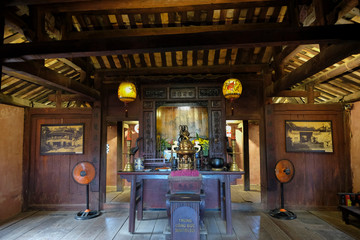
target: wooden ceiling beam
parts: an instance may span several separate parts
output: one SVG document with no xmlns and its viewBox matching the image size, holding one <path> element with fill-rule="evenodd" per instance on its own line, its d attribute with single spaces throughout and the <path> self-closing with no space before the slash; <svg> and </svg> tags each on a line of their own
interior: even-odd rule
<svg viewBox="0 0 360 240">
<path fill-rule="evenodd" d="M 90 98 L 95 100 L 100 98 L 100 93 L 96 90 L 85 85 L 75 80 L 73 80 L 51 70 L 36 62 L 31 61 L 31 62 L 20 63 L 4 64 L 3 69 L 3 73 L 21 79 L 47 87 L 56 90 L 60 89 L 69 92 L 82 95 Z"/>
<path fill-rule="evenodd" d="M 163 75 L 131 76 L 126 79 L 142 84 L 151 84 L 162 83 L 160 84 L 177 82 L 186 83 L 201 83 L 218 82 L 216 83 L 222 82 L 229 78 L 229 74 L 189 74 L 187 75 Z M 263 81 L 263 76 L 256 74 L 234 74 L 231 76 L 237 78 L 244 83 L 246 82 Z M 108 77 L 110 76 L 102 76 L 102 84 L 119 84 L 124 78 L 114 76 Z"/>
<path fill-rule="evenodd" d="M 331 12 L 326 16 L 327 24 L 334 24 L 345 15 L 352 9 L 357 6 L 358 6 L 359 2 L 358 0 L 342 0 L 344 1 L 340 1 L 340 3 L 336 6 L 332 12 Z"/>
<path fill-rule="evenodd" d="M 35 35 L 35 34 L 30 28 L 28 24 L 24 22 L 21 18 L 14 13 L 10 11 L 6 11 L 4 12 L 5 20 L 5 24 L 11 27 L 12 29 L 20 34 L 25 36 L 25 37 L 28 41 L 32 41 L 34 39 Z"/>
<path fill-rule="evenodd" d="M 315 85 L 318 85 L 328 80 L 352 70 L 353 69 L 358 68 L 360 65 L 360 55 L 357 55 L 352 59 L 336 66 L 336 67 L 316 77 L 311 79 L 306 79 L 306 81 L 304 81 L 302 85 L 306 84 L 311 83 Z"/>
<path fill-rule="evenodd" d="M 215 1 L 209 0 L 198 0 L 194 2 L 193 0 L 171 0 L 173 1 L 161 0 L 157 1 L 151 0 L 134 0 L 130 1 L 104 0 L 100 1 L 98 0 L 86 1 L 82 0 L 78 1 L 72 0 L 48 0 L 50 1 L 42 0 L 13 0 L 7 2 L 7 6 L 14 6 L 18 4 L 33 5 L 39 5 L 41 4 L 49 10 L 60 12 L 74 12 L 110 10 L 122 9 L 131 10 L 136 10 L 138 14 L 147 10 L 145 9 L 151 9 L 156 10 L 160 9 L 164 12 L 169 12 L 169 8 L 180 12 L 185 11 L 200 9 L 204 10 L 209 9 L 218 9 L 225 8 L 229 9 L 234 8 L 240 8 L 280 6 L 287 5 L 288 1 L 264 0 L 248 0 L 245 2 L 237 0 L 219 0 Z"/>
<path fill-rule="evenodd" d="M 93 99 L 86 97 L 82 96 L 84 95 L 74 94 L 60 94 L 59 97 L 61 102 L 76 101 L 82 101 L 93 102 Z M 57 94 L 51 94 L 49 95 L 48 96 L 48 100 L 51 101 L 55 102 L 57 99 Z"/>
<path fill-rule="evenodd" d="M 41 108 L 48 108 L 55 107 L 51 105 L 47 105 L 35 102 L 29 100 L 11 96 L 6 95 L 2 93 L 0 93 L 0 103 L 6 104 L 14 106 L 24 107 Z"/>
<path fill-rule="evenodd" d="M 219 74 L 242 73 L 258 73 L 263 71 L 267 71 L 270 67 L 266 64 L 243 64 L 241 65 L 232 65 L 231 67 L 227 65 L 202 66 L 192 66 L 188 67 L 184 66 L 166 67 L 141 68 L 119 69 L 100 69 L 95 71 L 101 73 L 105 76 L 125 76 L 130 75 L 128 76 L 145 75 L 161 75 L 190 74 Z"/>
<path fill-rule="evenodd" d="M 65 40 L 61 41 L 42 42 L 15 44 L 11 44 L 0 46 L 0 58 L 10 61 L 32 60 L 50 58 L 63 58 L 82 57 L 112 55 L 141 53 L 158 52 L 187 50 L 198 49 L 218 49 L 256 47 L 271 46 L 294 44 L 312 44 L 322 42 L 331 43 L 335 43 L 353 40 L 359 40 L 359 37 L 349 33 L 359 31 L 360 26 L 356 24 L 351 25 L 318 26 L 299 28 L 268 29 L 259 31 L 255 30 L 249 31 L 209 32 L 155 36 L 127 37 L 100 39 Z"/>
<path fill-rule="evenodd" d="M 251 23 L 247 24 L 225 25 L 211 25 L 179 27 L 173 27 L 165 28 L 161 27 L 157 28 L 145 28 L 123 29 L 99 30 L 86 31 L 78 32 L 70 32 L 66 34 L 66 40 L 78 40 L 90 38 L 93 39 L 118 38 L 116 37 L 143 36 L 163 35 L 186 34 L 212 32 L 242 31 L 250 31 L 256 29 L 256 31 L 262 31 L 267 29 L 278 30 L 282 29 L 285 27 L 289 27 L 289 25 L 284 23 Z"/>
<path fill-rule="evenodd" d="M 351 55 L 360 53 L 360 46 L 359 42 L 351 42 L 353 43 L 348 43 L 333 45 L 330 46 L 308 61 L 284 77 L 276 81 L 271 85 L 266 88 L 266 96 L 276 96 L 277 93 L 283 90 L 289 89 L 292 86 L 299 83 L 305 79 L 313 75 L 342 60 Z"/>
<path fill-rule="evenodd" d="M 309 93 L 309 91 L 298 91 L 288 90 L 284 90 L 279 92 L 273 97 L 308 97 Z M 320 92 L 314 91 L 314 97 L 319 97 L 321 95 Z"/>
<path fill-rule="evenodd" d="M 328 103 L 335 103 L 339 102 L 346 103 L 352 103 L 360 100 L 360 92 L 357 92 L 344 96 L 333 98 L 331 98 L 331 99 L 326 102 Z"/>
<path fill-rule="evenodd" d="M 276 72 L 276 79 L 280 79 L 284 74 L 284 68 L 286 64 L 287 63 L 299 52 L 306 47 L 303 45 L 299 45 L 297 46 L 293 45 L 289 45 L 281 51 L 275 58 L 274 63 L 274 68 Z"/>
</svg>

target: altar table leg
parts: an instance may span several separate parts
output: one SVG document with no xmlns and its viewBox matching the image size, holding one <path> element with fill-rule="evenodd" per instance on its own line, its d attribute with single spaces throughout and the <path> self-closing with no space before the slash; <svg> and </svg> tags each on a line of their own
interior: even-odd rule
<svg viewBox="0 0 360 240">
<path fill-rule="evenodd" d="M 227 234 L 231 234 L 233 233 L 232 228 L 232 223 L 231 206 L 231 193 L 230 182 L 230 178 L 229 176 L 225 176 L 225 202 L 226 220 L 226 232 Z"/>
<path fill-rule="evenodd" d="M 135 210 L 136 200 L 136 176 L 134 175 L 132 176 L 131 177 L 131 183 L 130 200 L 129 217 L 129 231 L 130 233 L 134 233 L 135 229 L 135 216 L 136 208 Z"/>
<path fill-rule="evenodd" d="M 139 202 L 137 204 L 137 218 L 138 220 L 142 220 L 143 218 L 143 194 L 144 180 L 141 180 L 140 183 L 140 187 L 138 191 L 138 195 L 140 198 Z"/>
<path fill-rule="evenodd" d="M 224 182 L 220 181 L 220 204 L 221 216 L 222 220 L 225 220 L 225 214 L 226 216 L 225 211 L 226 208 L 225 203 L 225 194 L 224 196 L 225 191 L 225 187 Z"/>
</svg>

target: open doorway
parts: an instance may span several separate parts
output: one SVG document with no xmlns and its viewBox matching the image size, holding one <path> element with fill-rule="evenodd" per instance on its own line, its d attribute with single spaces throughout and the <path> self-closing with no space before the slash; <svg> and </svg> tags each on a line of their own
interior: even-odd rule
<svg viewBox="0 0 360 240">
<path fill-rule="evenodd" d="M 135 154 L 130 160 L 130 150 L 136 151 L 137 145 L 137 140 L 139 136 L 139 121 L 123 121 L 121 122 L 108 122 L 107 126 L 106 163 L 106 203 L 110 203 L 129 202 L 129 198 L 130 184 L 126 180 L 122 179 L 117 175 L 118 171 L 123 170 L 127 162 L 130 161 L 132 162 L 134 158 L 138 157 L 138 150 Z"/>
<path fill-rule="evenodd" d="M 258 120 L 227 120 L 226 123 L 227 151 L 227 162 L 231 163 L 235 161 L 239 168 L 245 172 L 243 178 L 237 180 L 236 185 L 232 185 L 232 201 L 240 203 L 245 202 L 256 203 L 261 204 L 261 190 L 260 167 L 260 129 Z"/>
</svg>

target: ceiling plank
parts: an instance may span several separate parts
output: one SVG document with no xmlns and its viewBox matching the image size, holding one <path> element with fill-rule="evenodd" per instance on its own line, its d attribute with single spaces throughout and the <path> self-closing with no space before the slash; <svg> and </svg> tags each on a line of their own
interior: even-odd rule
<svg viewBox="0 0 360 240">
<path fill-rule="evenodd" d="M 75 80 L 73 80 L 51 70 L 36 62 L 27 62 L 21 63 L 4 64 L 3 69 L 3 73 L 21 79 L 41 85 L 45 86 L 51 89 L 59 89 L 89 97 L 95 100 L 100 98 L 100 93 L 96 90 L 89 87 Z"/>
<path fill-rule="evenodd" d="M 276 81 L 271 85 L 266 88 L 266 94 L 268 97 L 276 95 L 280 91 L 288 89 L 292 86 L 317 73 L 353 54 L 356 54 L 360 52 L 360 46 L 359 42 L 351 42 L 353 43 L 348 43 L 333 45 L 320 52 L 320 53 L 284 77 Z"/>
<path fill-rule="evenodd" d="M 317 26 L 298 28 L 266 29 L 265 30 L 216 32 L 207 32 L 188 34 L 182 34 L 158 36 L 126 37 L 103 39 L 90 38 L 92 39 L 28 43 L 16 44 L 11 44 L 0 47 L 0 58 L 12 61 L 18 61 L 22 59 L 31 60 L 48 58 L 102 56 L 107 55 L 137 53 L 144 53 L 160 51 L 174 51 L 196 49 L 201 49 L 251 47 L 271 46 L 293 44 L 310 44 L 322 42 L 331 43 L 341 42 L 349 40 L 359 40 L 359 36 L 350 33 L 360 31 L 360 25 L 355 24 L 351 25 Z"/>
</svg>

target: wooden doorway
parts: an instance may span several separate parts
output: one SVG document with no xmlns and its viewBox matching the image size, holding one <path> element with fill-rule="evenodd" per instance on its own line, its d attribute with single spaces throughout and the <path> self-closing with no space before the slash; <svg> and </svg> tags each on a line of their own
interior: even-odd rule
<svg viewBox="0 0 360 240">
<path fill-rule="evenodd" d="M 133 161 L 133 159 L 130 159 L 129 152 L 130 149 L 136 147 L 136 141 L 139 136 L 139 121 L 118 121 L 120 122 L 107 123 L 107 132 L 106 155 L 106 202 L 112 202 L 113 198 L 125 190 L 129 186 L 128 182 L 120 178 L 116 173 L 124 169 L 125 165 L 128 161 Z M 138 153 L 134 156 L 137 157 Z"/>
<path fill-rule="evenodd" d="M 260 128 L 258 120 L 227 120 L 226 123 L 227 151 L 227 162 L 231 162 L 235 161 L 240 169 L 244 170 L 246 175 L 241 179 L 237 180 L 237 184 L 243 185 L 243 189 L 246 191 L 260 191 L 261 187 L 260 170 Z M 231 150 L 233 153 L 231 154 Z"/>
</svg>

